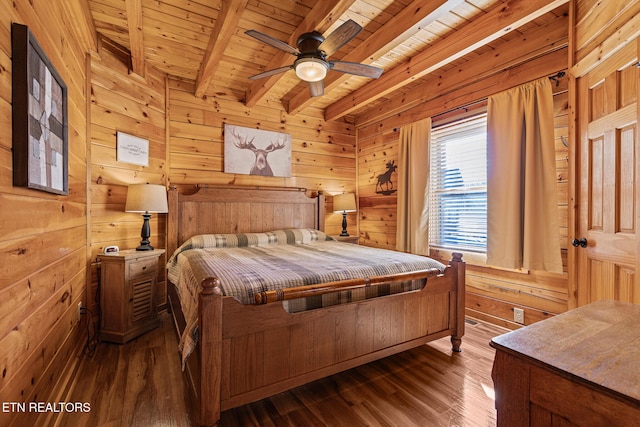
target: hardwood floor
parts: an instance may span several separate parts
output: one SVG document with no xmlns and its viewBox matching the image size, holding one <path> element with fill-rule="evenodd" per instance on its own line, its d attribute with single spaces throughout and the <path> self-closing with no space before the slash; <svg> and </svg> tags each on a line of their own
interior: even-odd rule
<svg viewBox="0 0 640 427">
<path fill-rule="evenodd" d="M 85 356 L 78 373 L 75 385 L 66 401 L 71 402 L 88 402 L 91 406 L 90 412 L 65 414 L 57 425 L 72 427 L 81 426 L 89 427 L 110 426 L 167 426 L 190 427 L 187 404 L 185 397 L 187 390 L 180 366 L 176 335 L 174 331 L 171 316 L 163 312 L 160 327 L 137 338 L 124 345 L 103 342 L 99 343 L 92 359 Z"/>
<path fill-rule="evenodd" d="M 257 402 L 223 412 L 221 419 L 221 427 L 248 426 L 474 426 L 482 427 L 495 426 L 496 416 L 492 394 L 493 384 L 490 375 L 494 353 L 488 344 L 491 338 L 508 331 L 494 325 L 468 320 L 461 354 L 451 354 L 449 340 L 445 339 L 317 381 Z M 91 412 L 66 414 L 56 422 L 61 426 L 190 426 L 186 383 L 180 370 L 177 342 L 169 314 L 163 314 L 161 327 L 125 345 L 100 343 L 93 358 L 85 357 L 75 385 L 66 401 L 87 402 L 91 405 Z"/>
</svg>

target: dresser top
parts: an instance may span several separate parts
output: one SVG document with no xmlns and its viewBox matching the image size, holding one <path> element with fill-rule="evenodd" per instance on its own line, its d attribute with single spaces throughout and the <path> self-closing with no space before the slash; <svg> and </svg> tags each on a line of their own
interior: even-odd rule
<svg viewBox="0 0 640 427">
<path fill-rule="evenodd" d="M 494 338 L 491 342 L 492 347 L 509 353 L 527 358 L 574 378 L 579 378 L 634 399 L 640 403 L 640 305 L 611 301 L 599 301 Z"/>
</svg>

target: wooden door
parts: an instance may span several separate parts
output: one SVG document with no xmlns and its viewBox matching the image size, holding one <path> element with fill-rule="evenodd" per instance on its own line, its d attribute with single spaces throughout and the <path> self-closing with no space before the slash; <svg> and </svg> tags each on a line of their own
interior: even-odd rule
<svg viewBox="0 0 640 427">
<path fill-rule="evenodd" d="M 637 39 L 611 55 L 576 80 L 577 142 L 577 230 L 575 239 L 587 239 L 585 248 L 574 240 L 576 267 L 574 288 L 577 295 L 571 295 L 573 305 L 584 305 L 596 300 L 611 299 L 629 302 L 640 303 L 640 284 L 637 272 L 639 267 L 640 241 L 638 230 L 640 190 L 640 150 L 638 146 L 638 96 L 640 72 L 638 65 L 638 43 Z"/>
</svg>

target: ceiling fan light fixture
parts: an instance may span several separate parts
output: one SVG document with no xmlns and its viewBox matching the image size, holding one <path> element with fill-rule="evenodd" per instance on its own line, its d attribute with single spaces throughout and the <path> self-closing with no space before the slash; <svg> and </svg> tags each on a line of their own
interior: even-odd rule
<svg viewBox="0 0 640 427">
<path fill-rule="evenodd" d="M 315 82 L 323 80 L 326 76 L 329 67 L 326 62 L 315 58 L 301 58 L 294 63 L 294 66 L 296 74 L 301 80 L 308 82 Z"/>
</svg>

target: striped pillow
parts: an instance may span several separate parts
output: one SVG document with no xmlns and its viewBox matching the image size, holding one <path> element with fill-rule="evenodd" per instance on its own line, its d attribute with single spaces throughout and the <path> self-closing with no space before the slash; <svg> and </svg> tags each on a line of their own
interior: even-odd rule
<svg viewBox="0 0 640 427">
<path fill-rule="evenodd" d="M 261 246 L 275 244 L 283 245 L 288 244 L 302 244 L 317 241 L 322 241 L 333 240 L 333 238 L 321 231 L 313 229 L 285 229 L 259 233 L 217 234 L 207 234 L 197 235 L 190 238 L 179 247 L 174 256 L 189 249 L 220 248 L 243 247 Z"/>
</svg>

